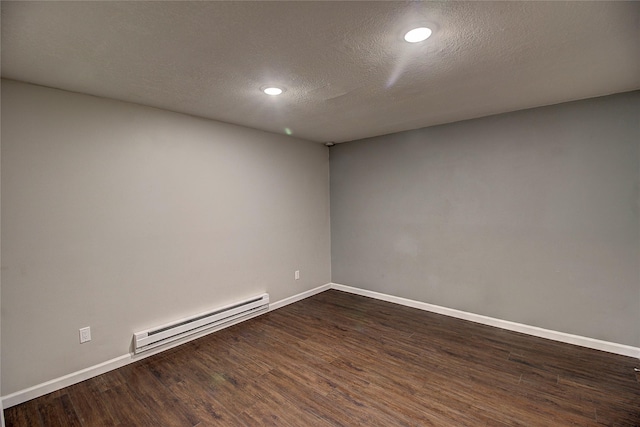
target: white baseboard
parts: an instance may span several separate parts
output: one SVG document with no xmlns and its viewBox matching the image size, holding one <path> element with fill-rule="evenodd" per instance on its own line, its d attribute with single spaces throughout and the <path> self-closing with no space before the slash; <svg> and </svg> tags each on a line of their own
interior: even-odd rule
<svg viewBox="0 0 640 427">
<path fill-rule="evenodd" d="M 274 303 L 270 304 L 269 311 L 272 311 L 301 300 L 312 296 L 325 291 L 331 289 L 331 284 L 329 283 L 301 293 L 284 299 Z"/>
<path fill-rule="evenodd" d="M 330 283 L 330 287 L 337 290 L 381 300 L 465 320 L 548 339 L 617 354 L 631 357 L 640 358 L 640 348 L 581 336 L 556 331 L 490 317 L 467 312 L 395 296 L 334 283 Z"/>
<path fill-rule="evenodd" d="M 242 322 L 269 312 L 325 291 L 331 288 L 331 284 L 326 284 L 278 301 L 269 305 L 269 310 L 225 324 L 225 325 L 189 336 L 162 347 L 136 355 L 129 353 L 49 381 L 1 397 L 1 407 L 4 409 L 44 395 L 86 380 L 169 349 L 173 348 L 206 335 Z"/>
</svg>

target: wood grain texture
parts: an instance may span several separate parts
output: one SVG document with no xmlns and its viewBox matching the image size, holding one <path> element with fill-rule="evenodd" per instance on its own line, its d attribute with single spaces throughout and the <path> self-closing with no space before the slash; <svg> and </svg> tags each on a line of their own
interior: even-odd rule
<svg viewBox="0 0 640 427">
<path fill-rule="evenodd" d="M 331 290 L 119 369 L 5 410 L 6 426 L 399 426 L 565 426 L 640 426 L 640 382 L 633 368 L 639 365 L 639 360 L 516 333 L 355 295 Z"/>
</svg>

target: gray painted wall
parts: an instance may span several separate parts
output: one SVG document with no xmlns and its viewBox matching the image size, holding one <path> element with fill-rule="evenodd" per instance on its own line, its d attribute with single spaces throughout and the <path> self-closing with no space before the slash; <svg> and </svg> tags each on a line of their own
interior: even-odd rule
<svg viewBox="0 0 640 427">
<path fill-rule="evenodd" d="M 2 81 L 2 325 L 2 391 L 5 395 L 128 353 L 133 332 L 267 291 L 273 302 L 330 282 L 328 149 L 320 144 L 140 106 L 8 81 Z M 92 342 L 79 345 L 78 328 L 92 326 Z M 294 270 L 301 270 L 301 279 L 294 282 Z"/>
<path fill-rule="evenodd" d="M 640 345 L 640 285 L 639 194 L 640 92 L 636 92 L 512 113 L 341 144 L 331 148 L 332 281 L 339 283 L 511 321 L 634 346 Z"/>
</svg>

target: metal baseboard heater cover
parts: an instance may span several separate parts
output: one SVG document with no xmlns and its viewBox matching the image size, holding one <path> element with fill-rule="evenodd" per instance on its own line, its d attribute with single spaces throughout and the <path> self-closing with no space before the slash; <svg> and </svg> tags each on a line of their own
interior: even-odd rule
<svg viewBox="0 0 640 427">
<path fill-rule="evenodd" d="M 137 354 L 203 331 L 215 328 L 219 329 L 229 323 L 269 309 L 269 295 L 265 293 L 261 295 L 203 313 L 185 318 L 144 331 L 134 333 L 134 353 Z"/>
</svg>

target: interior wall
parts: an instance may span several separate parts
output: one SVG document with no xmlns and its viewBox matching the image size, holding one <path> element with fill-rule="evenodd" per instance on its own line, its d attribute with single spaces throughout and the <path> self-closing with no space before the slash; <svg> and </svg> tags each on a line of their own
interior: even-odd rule
<svg viewBox="0 0 640 427">
<path fill-rule="evenodd" d="M 6 395 L 128 353 L 134 332 L 267 291 L 274 302 L 330 282 L 329 180 L 328 149 L 320 144 L 156 109 L 5 80 L 2 84 L 2 335 L 2 393 Z M 79 328 L 91 326 L 92 342 L 79 344 Z M 294 280 L 294 270 L 300 270 L 301 280 Z"/>
<path fill-rule="evenodd" d="M 483 315 L 632 346 L 640 346 L 639 128 L 640 91 L 523 111 L 340 144 L 331 148 L 332 282 L 339 283 Z"/>
</svg>

